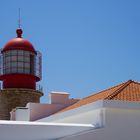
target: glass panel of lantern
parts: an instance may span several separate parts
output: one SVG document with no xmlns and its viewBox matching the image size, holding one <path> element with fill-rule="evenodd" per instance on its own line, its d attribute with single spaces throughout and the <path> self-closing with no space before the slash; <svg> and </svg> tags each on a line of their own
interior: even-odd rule
<svg viewBox="0 0 140 140">
<path fill-rule="evenodd" d="M 17 61 L 17 56 L 15 55 L 16 56 L 11 56 L 11 62 L 13 62 Z"/>
<path fill-rule="evenodd" d="M 17 67 L 17 62 L 12 62 L 11 65 L 12 69 L 14 67 Z"/>
<path fill-rule="evenodd" d="M 17 68 L 12 68 L 10 72 L 13 73 L 17 73 Z"/>
<path fill-rule="evenodd" d="M 19 61 L 23 62 L 24 60 L 24 56 L 18 56 L 18 61 Z"/>
<path fill-rule="evenodd" d="M 18 73 L 23 73 L 23 68 L 18 68 Z"/>
<path fill-rule="evenodd" d="M 30 69 L 30 63 L 24 63 L 25 70 L 26 69 Z"/>
<path fill-rule="evenodd" d="M 5 63 L 5 67 L 6 69 L 10 69 L 10 61 L 9 63 Z"/>
<path fill-rule="evenodd" d="M 18 68 L 23 68 L 23 64 L 25 63 L 21 62 L 18 62 Z"/>
<path fill-rule="evenodd" d="M 22 50 L 18 50 L 18 56 L 23 56 L 24 55 L 24 51 Z"/>
<path fill-rule="evenodd" d="M 28 56 L 29 57 L 30 56 L 30 52 L 26 51 L 24 51 L 24 56 Z"/>
<path fill-rule="evenodd" d="M 15 55 L 17 56 L 17 50 L 11 50 L 10 52 L 12 56 L 16 56 Z"/>
</svg>

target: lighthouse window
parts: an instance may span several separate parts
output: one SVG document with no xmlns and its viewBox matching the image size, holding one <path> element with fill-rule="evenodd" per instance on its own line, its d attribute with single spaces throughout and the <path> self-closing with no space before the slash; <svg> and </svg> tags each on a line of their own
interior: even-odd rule
<svg viewBox="0 0 140 140">
<path fill-rule="evenodd" d="M 23 55 L 24 53 L 24 51 L 22 50 L 18 50 L 18 55 Z"/>
<path fill-rule="evenodd" d="M 3 53 L 3 71 L 5 74 L 12 73 L 19 73 L 30 74 L 34 74 L 39 73 L 35 71 L 37 70 L 38 72 L 39 67 L 38 67 L 40 62 L 37 58 L 36 60 L 36 55 L 33 53 L 28 51 L 20 50 L 10 50 Z"/>
<path fill-rule="evenodd" d="M 11 67 L 17 67 L 17 62 L 12 62 L 11 65 Z"/>
<path fill-rule="evenodd" d="M 5 58 L 6 63 L 10 61 L 10 56 L 9 56 Z"/>
<path fill-rule="evenodd" d="M 28 51 L 24 51 L 24 55 L 27 56 L 31 55 L 30 54 Z"/>
<path fill-rule="evenodd" d="M 25 63 L 21 62 L 18 62 L 18 68 L 22 68 L 23 70 L 23 64 Z"/>
<path fill-rule="evenodd" d="M 30 73 L 30 69 L 24 69 L 24 72 L 28 74 Z"/>
<path fill-rule="evenodd" d="M 24 60 L 26 62 L 30 62 L 30 57 L 25 57 Z"/>
<path fill-rule="evenodd" d="M 24 56 L 18 56 L 18 61 L 22 61 L 23 63 L 24 59 Z"/>
<path fill-rule="evenodd" d="M 23 68 L 18 68 L 18 72 L 21 73 L 23 73 Z"/>
<path fill-rule="evenodd" d="M 10 68 L 10 63 L 6 63 L 5 67 L 8 68 Z"/>
<path fill-rule="evenodd" d="M 10 69 L 5 69 L 5 73 L 10 73 Z"/>
<path fill-rule="evenodd" d="M 11 50 L 11 55 L 17 55 L 17 50 Z"/>
<path fill-rule="evenodd" d="M 10 52 L 8 50 L 6 53 L 5 51 L 5 56 L 9 56 L 10 54 Z"/>
<path fill-rule="evenodd" d="M 17 56 L 11 56 L 11 61 L 17 61 Z"/>
<path fill-rule="evenodd" d="M 11 71 L 12 73 L 16 73 L 17 71 L 17 69 L 16 68 L 12 68 Z"/>
<path fill-rule="evenodd" d="M 30 64 L 28 63 L 24 63 L 25 70 L 26 68 L 30 68 Z"/>
</svg>

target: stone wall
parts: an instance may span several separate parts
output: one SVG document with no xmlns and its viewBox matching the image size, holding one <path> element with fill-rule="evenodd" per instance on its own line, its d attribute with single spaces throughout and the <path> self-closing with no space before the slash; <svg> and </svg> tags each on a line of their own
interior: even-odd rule
<svg viewBox="0 0 140 140">
<path fill-rule="evenodd" d="M 37 103 L 41 102 L 40 101 L 40 97 L 43 96 L 43 93 L 39 91 L 30 89 L 20 89 L 15 88 L 11 89 L 6 89 L 0 90 L 0 120 L 9 120 L 10 118 L 10 114 L 11 110 L 17 107 L 25 107 L 28 102 Z"/>
</svg>

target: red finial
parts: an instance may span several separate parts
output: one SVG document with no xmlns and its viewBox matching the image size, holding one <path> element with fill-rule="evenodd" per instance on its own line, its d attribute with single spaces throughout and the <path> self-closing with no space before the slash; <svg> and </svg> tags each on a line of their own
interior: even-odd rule
<svg viewBox="0 0 140 140">
<path fill-rule="evenodd" d="M 16 30 L 17 36 L 18 38 L 22 38 L 22 34 L 23 32 L 21 28 L 19 28 Z"/>
</svg>

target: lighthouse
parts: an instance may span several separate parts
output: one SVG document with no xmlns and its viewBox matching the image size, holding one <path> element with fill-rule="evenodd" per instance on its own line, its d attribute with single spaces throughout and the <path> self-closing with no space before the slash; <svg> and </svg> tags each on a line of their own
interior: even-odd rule
<svg viewBox="0 0 140 140">
<path fill-rule="evenodd" d="M 17 37 L 7 42 L 3 48 L 1 49 L 0 60 L 0 79 L 2 82 L 2 87 L 0 91 L 0 119 L 6 120 L 4 119 L 10 119 L 10 111 L 15 108 L 20 106 L 21 107 L 25 107 L 28 102 L 40 103 L 40 97 L 44 94 L 40 90 L 36 88 L 36 83 L 40 81 L 41 79 L 41 54 L 39 51 L 35 50 L 34 46 L 27 40 L 22 37 L 23 31 L 20 27 L 16 31 Z"/>
</svg>

